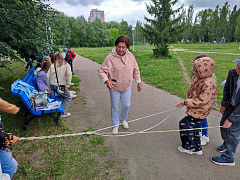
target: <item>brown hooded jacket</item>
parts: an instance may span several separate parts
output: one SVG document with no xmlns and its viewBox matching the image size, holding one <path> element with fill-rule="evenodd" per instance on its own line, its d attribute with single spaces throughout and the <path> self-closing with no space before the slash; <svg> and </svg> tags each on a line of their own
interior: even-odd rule
<svg viewBox="0 0 240 180">
<path fill-rule="evenodd" d="M 213 102 L 214 102 L 217 92 L 217 90 L 216 85 L 212 76 L 214 72 L 215 64 L 214 60 L 209 57 L 204 57 L 197 59 L 193 62 L 193 66 L 194 66 L 197 72 L 194 77 L 192 83 L 188 89 L 187 93 L 188 99 L 186 99 L 186 103 L 187 109 L 186 114 L 198 119 L 205 119 L 211 111 Z"/>
</svg>

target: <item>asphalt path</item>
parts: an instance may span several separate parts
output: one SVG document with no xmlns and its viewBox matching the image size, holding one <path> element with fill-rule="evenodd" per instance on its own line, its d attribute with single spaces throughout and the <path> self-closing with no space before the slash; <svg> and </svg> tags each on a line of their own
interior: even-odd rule
<svg viewBox="0 0 240 180">
<path fill-rule="evenodd" d="M 126 180 L 152 180 L 167 179 L 171 180 L 178 179 L 191 179 L 198 180 L 208 179 L 212 180 L 217 179 L 240 179 L 240 174 L 239 170 L 240 166 L 240 154 L 238 150 L 235 156 L 235 161 L 236 165 L 232 167 L 216 165 L 210 161 L 211 157 L 221 155 L 216 151 L 216 147 L 222 144 L 219 128 L 214 128 L 209 130 L 210 143 L 203 147 L 203 155 L 189 155 L 178 151 L 177 147 L 181 144 L 179 132 L 167 132 L 159 133 L 139 134 L 123 137 L 106 137 L 105 142 L 111 149 L 116 161 L 117 166 L 121 168 Z M 81 79 L 80 88 L 85 93 L 88 108 L 93 112 L 91 117 L 92 126 L 96 129 L 107 127 L 112 125 L 111 120 L 109 92 L 105 84 L 102 84 L 99 78 L 97 70 L 99 69 L 100 65 L 93 61 L 78 55 L 74 61 L 74 73 Z M 180 102 L 180 98 L 167 92 L 142 82 L 142 91 L 137 93 L 137 85 L 133 81 L 132 89 L 131 106 L 127 120 L 128 121 L 165 111 L 175 109 L 176 104 Z M 138 132 L 149 128 L 157 124 L 162 121 L 172 113 L 168 112 L 162 114 L 139 120 L 128 124 L 130 127 L 127 131 L 120 127 L 118 132 Z M 158 126 L 149 131 L 177 130 L 179 121 L 185 116 L 185 107 L 178 110 L 174 110 L 173 114 Z M 212 111 L 208 117 L 209 127 L 219 126 L 221 115 L 218 111 Z M 111 128 L 100 133 L 109 133 L 113 130 Z"/>
</svg>

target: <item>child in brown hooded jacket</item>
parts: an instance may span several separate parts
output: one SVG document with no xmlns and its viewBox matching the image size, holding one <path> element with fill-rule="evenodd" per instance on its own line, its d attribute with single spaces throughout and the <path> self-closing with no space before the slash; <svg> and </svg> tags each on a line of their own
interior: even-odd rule
<svg viewBox="0 0 240 180">
<path fill-rule="evenodd" d="M 187 91 L 188 99 L 181 101 L 176 107 L 180 108 L 186 105 L 187 109 L 186 114 L 188 115 L 182 119 L 179 123 L 179 129 L 185 129 L 198 128 L 202 121 L 202 120 L 206 118 L 210 112 L 217 93 L 216 86 L 214 80 L 212 76 L 214 72 L 215 64 L 214 60 L 204 55 L 199 55 L 201 56 L 197 56 L 193 62 L 193 70 L 192 74 L 193 78 L 193 81 Z M 183 144 L 177 148 L 180 152 L 184 152 L 190 154 L 196 154 L 201 155 L 202 151 L 200 138 L 198 130 L 189 130 L 185 131 L 180 131 L 180 137 Z"/>
</svg>

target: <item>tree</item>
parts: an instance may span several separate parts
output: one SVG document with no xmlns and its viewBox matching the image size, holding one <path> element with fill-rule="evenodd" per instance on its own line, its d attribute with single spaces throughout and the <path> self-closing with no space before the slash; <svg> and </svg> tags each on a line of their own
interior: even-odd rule
<svg viewBox="0 0 240 180">
<path fill-rule="evenodd" d="M 0 55 L 3 57 L 9 57 L 13 60 L 20 61 L 20 57 L 25 58 L 35 59 L 43 52 L 49 52 L 54 48 L 51 44 L 52 33 L 50 26 L 52 18 L 55 13 L 51 7 L 43 3 L 42 0 L 16 0 L 12 1 L 6 0 L 1 0 L 0 3 L 0 31 L 5 33 L 0 37 Z M 7 68 L 7 64 L 4 64 L 4 67 Z"/>
<path fill-rule="evenodd" d="M 190 5 L 188 11 L 186 19 L 186 29 L 184 37 L 185 35 L 185 39 L 186 41 L 189 40 L 190 36 L 191 36 L 192 28 L 193 15 L 194 11 L 194 6 L 192 5 Z"/>
<path fill-rule="evenodd" d="M 237 25 L 235 31 L 235 38 L 239 43 L 240 39 L 240 17 L 239 15 L 237 22 L 236 23 Z"/>
<path fill-rule="evenodd" d="M 111 28 L 110 31 L 111 36 L 112 38 L 111 45 L 114 46 L 115 46 L 115 41 L 119 35 L 119 30 L 115 28 Z"/>
<path fill-rule="evenodd" d="M 234 40 L 234 34 L 236 29 L 237 23 L 236 24 L 238 16 L 237 10 L 237 6 L 235 5 L 229 17 L 229 19 L 228 23 L 226 36 L 227 38 L 230 42 L 234 42 L 235 38 Z"/>
<path fill-rule="evenodd" d="M 171 8 L 179 1 L 177 0 L 152 0 L 152 3 L 146 4 L 147 10 L 150 15 L 154 17 L 154 19 L 152 19 L 145 17 L 145 20 L 148 22 L 143 29 L 144 32 L 148 38 L 155 47 L 153 51 L 153 55 L 156 56 L 161 56 L 165 57 L 169 56 L 168 43 L 172 41 L 171 36 L 172 38 L 178 27 L 177 23 L 180 21 L 181 17 L 179 15 L 176 19 L 174 16 L 177 12 L 178 14 L 183 7 L 183 6 L 175 10 Z"/>
<path fill-rule="evenodd" d="M 227 33 L 227 22 L 229 21 L 227 21 L 229 10 L 229 6 L 227 1 L 222 8 L 220 10 L 220 16 L 218 26 L 217 33 L 218 41 L 220 41 L 222 37 L 224 37 L 224 39 Z"/>
</svg>

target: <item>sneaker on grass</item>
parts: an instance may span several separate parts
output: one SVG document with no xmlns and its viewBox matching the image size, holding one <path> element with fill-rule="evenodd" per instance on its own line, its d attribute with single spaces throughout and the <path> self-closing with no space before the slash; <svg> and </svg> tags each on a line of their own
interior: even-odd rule
<svg viewBox="0 0 240 180">
<path fill-rule="evenodd" d="M 70 114 L 72 113 L 68 113 L 66 114 L 62 114 L 61 117 L 64 118 L 72 115 Z"/>
<path fill-rule="evenodd" d="M 224 143 L 220 146 L 218 146 L 216 150 L 221 153 L 225 152 L 227 149 Z"/>
<path fill-rule="evenodd" d="M 220 156 L 212 157 L 212 159 L 211 159 L 213 163 L 220 165 L 233 166 L 235 165 L 234 158 L 230 159 L 223 155 Z"/>
<path fill-rule="evenodd" d="M 193 154 L 202 155 L 203 154 L 202 150 L 198 151 L 192 149 L 190 150 L 186 149 L 181 146 L 179 146 L 178 149 L 179 151 L 185 153 L 189 154 Z"/>
</svg>

